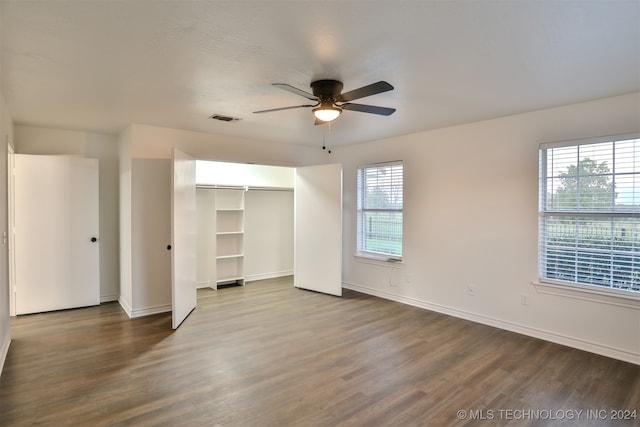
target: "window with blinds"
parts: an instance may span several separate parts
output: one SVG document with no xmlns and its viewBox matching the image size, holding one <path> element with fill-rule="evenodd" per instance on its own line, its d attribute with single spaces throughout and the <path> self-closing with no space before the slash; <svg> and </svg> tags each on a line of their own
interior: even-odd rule
<svg viewBox="0 0 640 427">
<path fill-rule="evenodd" d="M 640 292 L 640 135 L 540 145 L 539 239 L 539 273 L 541 281 L 561 284 L 597 286 L 601 290 L 613 293 L 621 291 Z"/>
<path fill-rule="evenodd" d="M 403 223 L 403 165 L 401 161 L 369 165 L 358 169 L 357 188 L 357 218 L 357 243 L 358 255 L 378 258 L 393 258 L 398 261 L 402 257 Z"/>
</svg>

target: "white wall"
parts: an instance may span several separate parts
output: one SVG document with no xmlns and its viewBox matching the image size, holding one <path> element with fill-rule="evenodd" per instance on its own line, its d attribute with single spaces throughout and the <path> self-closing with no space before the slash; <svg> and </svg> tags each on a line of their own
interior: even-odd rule
<svg viewBox="0 0 640 427">
<path fill-rule="evenodd" d="M 172 165 L 168 159 L 134 159 L 132 163 L 131 221 L 132 237 L 132 272 L 132 296 L 130 317 L 135 317 L 162 312 L 171 311 L 171 252 L 166 248 L 171 242 L 171 205 Z"/>
<path fill-rule="evenodd" d="M 118 195 L 118 141 L 115 136 L 97 133 L 66 130 L 20 125 L 15 125 L 15 145 L 16 153 L 40 155 L 75 155 L 99 159 L 99 167 L 100 267 L 100 296 L 101 302 L 117 300 L 119 292 L 119 247 L 118 238 L 119 234 Z"/>
<path fill-rule="evenodd" d="M 132 271 L 132 161 L 131 155 L 132 137 L 131 127 L 128 127 L 120 136 L 118 141 L 119 157 L 119 227 L 120 285 L 118 301 L 128 315 L 131 316 L 133 294 Z"/>
<path fill-rule="evenodd" d="M 213 161 L 200 160 L 196 162 L 196 185 L 205 185 L 234 186 L 239 185 L 253 187 L 284 188 L 294 188 L 294 176 L 295 169 L 290 167 L 267 166 L 261 165 L 238 163 L 217 162 Z"/>
<path fill-rule="evenodd" d="M 8 246 L 2 236 L 9 232 L 8 225 L 7 168 L 7 147 L 8 143 L 13 141 L 12 119 L 6 106 L 2 92 L 0 92 L 0 374 L 1 374 L 9 347 L 11 338 L 10 329 L 10 295 L 8 269 Z"/>
<path fill-rule="evenodd" d="M 537 278 L 538 143 L 640 131 L 640 93 L 628 95 L 458 126 L 334 149 L 335 157 L 344 166 L 344 207 L 343 280 L 346 287 L 534 336 L 640 364 L 640 304 L 636 301 L 610 301 L 588 296 L 572 297 L 548 294 L 531 285 Z M 358 261 L 354 256 L 356 249 L 356 168 L 362 164 L 403 159 L 405 172 L 404 264 L 400 268 Z M 467 296 L 466 289 L 469 284 L 475 285 L 475 296 Z M 529 306 L 521 305 L 521 295 L 528 295 Z"/>
<path fill-rule="evenodd" d="M 196 188 L 196 245 L 197 263 L 196 280 L 198 288 L 211 287 L 216 288 L 216 237 L 215 232 L 216 228 L 215 221 L 215 191 L 210 189 L 200 188 Z"/>
<path fill-rule="evenodd" d="M 299 166 L 318 163 L 326 161 L 326 156 L 322 150 L 308 146 L 283 144 L 261 141 L 257 141 L 235 137 L 174 129 L 140 124 L 132 124 L 132 157 L 137 158 L 171 158 L 174 147 L 196 159 L 278 166 Z"/>
<path fill-rule="evenodd" d="M 294 224 L 293 191 L 249 190 L 245 195 L 244 272 L 247 281 L 292 275 L 293 271 L 294 247 L 293 249 Z"/>
</svg>

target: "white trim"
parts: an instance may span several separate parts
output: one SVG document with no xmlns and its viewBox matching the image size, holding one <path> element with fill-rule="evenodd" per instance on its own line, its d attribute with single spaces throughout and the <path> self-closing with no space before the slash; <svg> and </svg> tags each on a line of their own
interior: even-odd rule
<svg viewBox="0 0 640 427">
<path fill-rule="evenodd" d="M 640 293 L 613 289 L 604 288 L 601 290 L 596 288 L 592 289 L 593 286 L 577 284 L 556 283 L 544 280 L 531 282 L 538 292 L 545 294 L 584 300 L 593 302 L 602 303 L 634 309 L 640 310 Z"/>
<path fill-rule="evenodd" d="M 155 306 L 138 309 L 132 309 L 129 305 L 124 298 L 119 298 L 118 301 L 120 305 L 130 319 L 135 318 L 142 317 L 154 314 L 163 313 L 172 311 L 172 304 L 166 304 Z"/>
<path fill-rule="evenodd" d="M 200 282 L 196 282 L 196 289 L 202 289 L 211 288 L 215 289 L 215 283 L 214 281 L 214 286 L 211 285 L 212 282 L 208 281 L 198 281 Z"/>
<path fill-rule="evenodd" d="M 540 339 L 613 358 L 635 364 L 640 366 L 640 353 L 636 353 L 626 350 L 600 344 L 594 342 L 573 337 L 498 319 L 438 304 L 431 303 L 414 298 L 402 296 L 356 284 L 348 282 L 343 282 L 343 287 L 352 290 L 390 300 L 460 318 L 482 324 Z"/>
<path fill-rule="evenodd" d="M 404 161 L 405 160 L 399 159 L 397 160 L 387 161 L 377 162 L 361 165 L 356 168 L 357 169 L 371 168 L 381 166 L 385 166 L 402 165 Z"/>
<path fill-rule="evenodd" d="M 608 142 L 631 140 L 640 138 L 640 132 L 634 132 L 625 134 L 609 135 L 589 138 L 585 138 L 570 140 L 547 142 L 539 144 L 539 150 L 545 149 L 556 148 L 568 146 L 585 145 Z"/>
<path fill-rule="evenodd" d="M 118 302 L 122 308 L 129 318 L 133 317 L 132 316 L 132 309 L 129 304 L 123 296 L 122 295 L 118 298 Z"/>
<path fill-rule="evenodd" d="M 118 301 L 118 295 L 116 294 L 111 294 L 109 295 L 101 295 L 100 298 L 100 303 L 104 303 L 109 302 Z"/>
<path fill-rule="evenodd" d="M 283 271 L 268 273 L 264 273 L 245 276 L 245 282 L 269 279 L 290 276 L 294 275 L 293 270 L 287 270 Z"/>
<path fill-rule="evenodd" d="M 362 263 L 377 265 L 392 268 L 404 268 L 404 263 L 401 257 L 387 256 L 378 256 L 372 255 L 368 253 L 355 253 L 354 256 L 355 260 Z"/>
<path fill-rule="evenodd" d="M 154 306 L 145 308 L 132 310 L 130 318 L 136 318 L 161 313 L 172 312 L 172 304 L 164 304 L 162 305 Z"/>
<path fill-rule="evenodd" d="M 356 241 L 357 251 L 355 256 L 361 258 L 392 263 L 402 262 L 402 258 L 404 249 L 404 232 L 402 232 L 401 239 L 400 255 L 395 255 L 373 252 L 361 249 L 365 246 L 364 216 L 367 211 L 378 211 L 404 215 L 404 197 L 405 192 L 404 179 L 405 172 L 403 159 L 391 161 L 381 162 L 358 166 L 356 170 L 356 223 Z M 366 180 L 364 177 L 366 170 L 384 167 L 400 166 L 402 171 L 402 207 L 399 209 L 381 209 L 364 208 L 364 193 L 367 187 Z M 392 173 L 389 183 L 390 189 L 393 182 Z M 402 223 L 404 223 L 404 216 L 402 216 Z"/>
<path fill-rule="evenodd" d="M 17 315 L 16 310 L 16 297 L 15 268 L 15 149 L 10 140 L 7 139 L 7 212 L 8 236 L 8 275 L 9 297 L 9 314 L 12 318 Z"/>
<path fill-rule="evenodd" d="M 11 339 L 9 335 L 7 335 L 6 339 L 5 339 L 0 348 L 0 374 L 1 376 L 2 372 L 6 359 L 10 345 L 11 341 Z"/>
</svg>

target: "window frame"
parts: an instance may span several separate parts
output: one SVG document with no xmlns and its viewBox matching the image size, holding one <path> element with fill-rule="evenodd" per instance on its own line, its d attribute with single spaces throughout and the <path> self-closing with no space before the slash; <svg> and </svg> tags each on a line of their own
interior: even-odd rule
<svg viewBox="0 0 640 427">
<path fill-rule="evenodd" d="M 402 264 L 404 253 L 404 178 L 405 172 L 403 160 L 393 160 L 395 161 L 379 162 L 358 166 L 356 172 L 356 252 L 355 256 L 362 259 L 376 262 L 393 263 Z M 364 185 L 362 178 L 364 171 L 371 169 L 382 167 L 396 166 L 398 165 L 402 166 L 402 195 L 401 199 L 402 205 L 401 209 L 393 208 L 386 209 L 380 208 L 373 208 L 367 209 L 363 207 Z M 364 241 L 366 233 L 363 229 L 367 222 L 363 219 L 366 212 L 388 212 L 396 214 L 401 213 L 401 223 L 402 231 L 400 235 L 400 254 L 395 254 L 379 252 L 364 249 Z"/>
<path fill-rule="evenodd" d="M 616 206 L 613 202 L 611 209 L 595 210 L 581 210 L 578 206 L 574 209 L 547 209 L 547 177 L 547 150 L 551 149 L 569 147 L 577 147 L 603 143 L 613 143 L 612 152 L 613 163 L 611 175 L 614 183 L 616 177 L 623 175 L 615 172 L 615 143 L 620 142 L 640 139 L 640 132 L 616 135 L 545 143 L 539 145 L 539 162 L 538 225 L 538 256 L 537 260 L 538 280 L 534 285 L 542 285 L 551 290 L 546 293 L 568 296 L 572 294 L 557 293 L 553 290 L 591 294 L 596 296 L 620 298 L 640 301 L 640 290 L 616 288 L 610 284 L 609 286 L 573 281 L 568 281 L 555 278 L 546 277 L 546 270 L 548 258 L 546 252 L 545 221 L 550 217 L 573 217 L 577 220 L 583 218 L 600 219 L 605 218 L 609 219 L 620 218 L 640 219 L 640 209 L 627 211 L 616 210 Z M 588 250 L 587 246 L 580 246 L 577 242 L 580 231 L 576 231 L 576 241 L 575 252 Z M 633 158 L 640 162 L 640 158 L 634 154 Z M 575 159 L 580 163 L 580 156 Z M 615 251 L 611 249 L 612 257 Z M 613 193 L 617 192 L 614 186 Z"/>
</svg>

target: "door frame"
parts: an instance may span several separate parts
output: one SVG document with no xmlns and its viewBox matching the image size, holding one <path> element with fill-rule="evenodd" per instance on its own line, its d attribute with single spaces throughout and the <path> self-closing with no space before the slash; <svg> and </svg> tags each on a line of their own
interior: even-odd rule
<svg viewBox="0 0 640 427">
<path fill-rule="evenodd" d="M 8 209 L 8 267 L 10 314 L 11 317 L 16 316 L 16 300 L 15 277 L 15 217 L 15 150 L 10 142 L 7 146 L 8 153 L 7 157 Z"/>
</svg>

